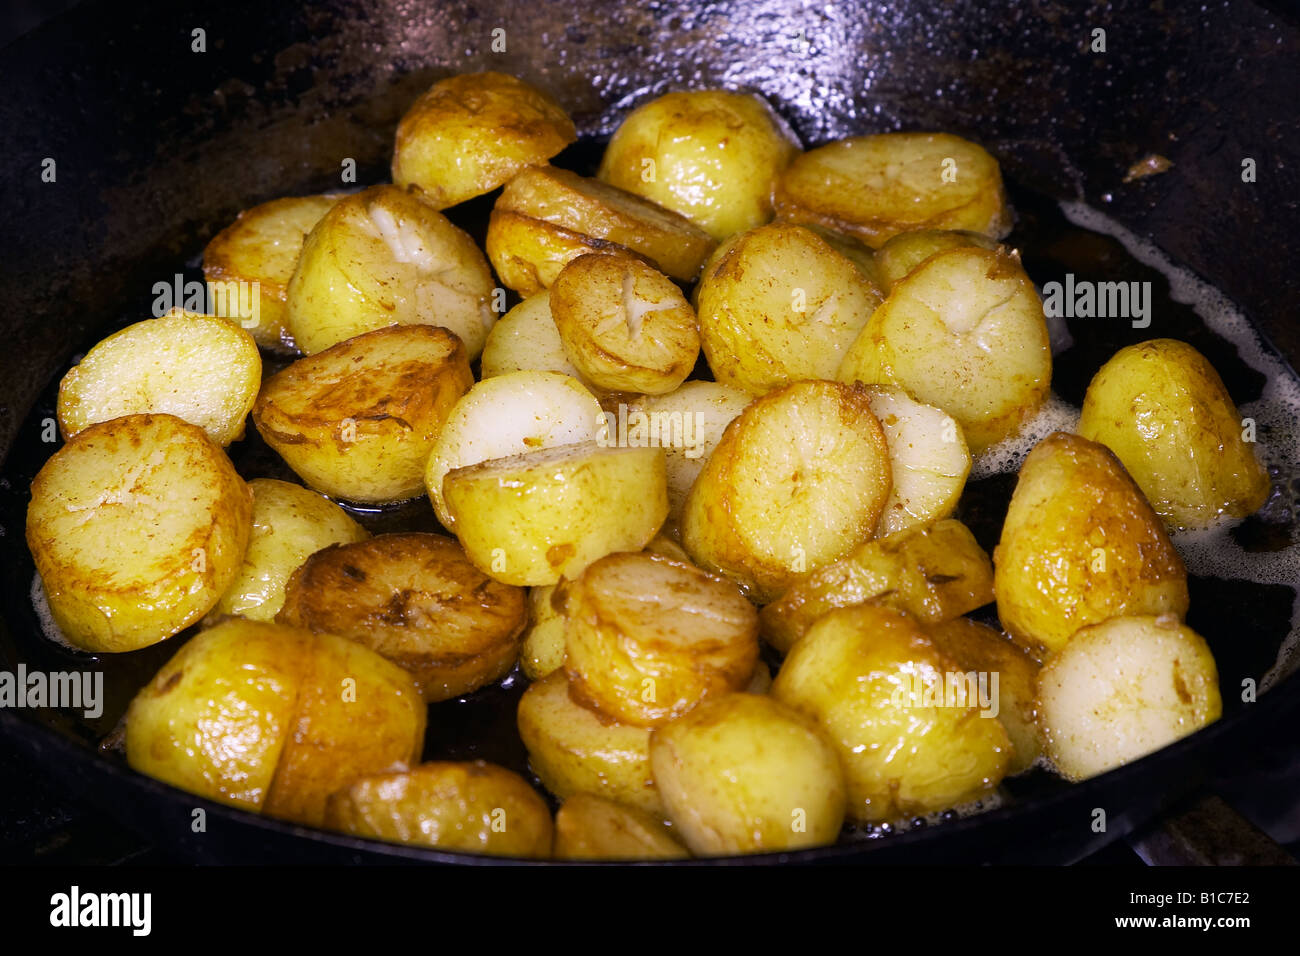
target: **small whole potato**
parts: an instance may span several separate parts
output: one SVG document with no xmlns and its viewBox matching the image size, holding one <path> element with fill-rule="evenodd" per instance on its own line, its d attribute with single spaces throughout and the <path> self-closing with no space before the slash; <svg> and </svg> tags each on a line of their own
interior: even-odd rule
<svg viewBox="0 0 1300 956">
<path fill-rule="evenodd" d="M 1251 443 L 1243 440 L 1244 422 L 1213 365 L 1191 345 L 1172 339 L 1156 339 L 1121 349 L 1095 375 L 1086 394 L 1077 432 L 1084 437 L 1107 446 L 1123 464 L 1155 510 L 1172 527 L 1204 527 L 1223 515 L 1238 519 L 1256 511 L 1268 497 L 1271 482 Z"/>
<path fill-rule="evenodd" d="M 815 722 L 770 697 L 736 693 L 705 702 L 686 715 L 655 730 L 651 736 L 651 762 L 656 783 L 669 816 L 693 854 L 716 855 L 786 850 L 831 844 L 838 838 L 845 816 L 847 798 L 844 774 L 835 749 Z"/>
<path fill-rule="evenodd" d="M 587 793 L 577 793 L 565 800 L 556 815 L 554 855 L 557 859 L 580 860 L 617 860 L 680 859 L 689 857 L 689 853 L 671 834 L 667 826 L 642 810 Z"/>
<path fill-rule="evenodd" d="M 417 100 L 398 125 L 392 163 L 392 179 L 399 186 L 416 185 L 435 208 L 443 209 L 498 188 L 527 166 L 543 164 L 577 138 L 574 124 L 554 98 L 520 79 L 496 71 L 456 75 L 440 80 Z"/>
<path fill-rule="evenodd" d="M 349 834 L 400 843 L 501 856 L 543 859 L 551 855 L 553 827 L 550 811 L 538 793 L 519 774 L 480 760 L 469 762 L 429 762 L 409 770 L 363 776 L 330 797 L 324 821 L 325 827 Z"/>
<path fill-rule="evenodd" d="M 761 96 L 720 90 L 670 92 L 634 109 L 616 130 L 604 154 L 598 175 L 605 182 L 639 195 L 686 217 L 718 240 L 765 223 L 772 217 L 771 195 L 774 182 L 801 149 L 793 133 Z"/>
</svg>

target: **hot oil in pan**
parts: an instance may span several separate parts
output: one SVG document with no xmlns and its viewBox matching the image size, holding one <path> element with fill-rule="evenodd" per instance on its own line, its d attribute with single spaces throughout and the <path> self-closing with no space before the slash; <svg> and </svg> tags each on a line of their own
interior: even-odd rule
<svg viewBox="0 0 1300 956">
<path fill-rule="evenodd" d="M 1242 707 L 1242 681 L 1249 678 L 1264 686 L 1278 675 L 1283 650 L 1294 651 L 1295 585 L 1300 579 L 1300 554 L 1296 521 L 1300 474 L 1300 385 L 1282 359 L 1258 341 L 1244 320 L 1219 294 L 1170 266 L 1096 212 L 1056 201 L 1010 186 L 1010 194 L 1018 216 L 1017 229 L 1006 241 L 1020 250 L 1025 267 L 1039 287 L 1073 273 L 1076 280 L 1149 282 L 1152 293 L 1150 327 L 1135 330 L 1126 318 L 1068 320 L 1068 344 L 1054 356 L 1053 401 L 1022 438 L 994 448 L 977 463 L 957 513 L 989 552 L 996 544 L 1019 464 L 1036 439 L 1056 428 L 1072 428 L 1092 374 L 1121 347 L 1151 338 L 1170 337 L 1187 341 L 1211 359 L 1243 414 L 1256 420 L 1259 440 L 1273 477 L 1273 494 L 1261 513 L 1235 525 L 1176 538 L 1191 573 L 1189 624 L 1208 639 L 1218 664 L 1225 714 Z M 195 630 L 131 654 L 90 656 L 45 637 L 53 624 L 34 609 L 34 570 L 21 535 L 31 479 L 57 445 L 41 441 L 42 425 L 53 417 L 58 382 L 49 385 L 18 434 L 0 485 L 0 547 L 6 554 L 4 577 L 6 615 L 20 661 L 44 670 L 93 667 L 105 672 L 105 708 L 99 719 L 49 710 L 41 717 L 65 734 L 96 744 L 110 737 L 134 695 Z M 516 727 L 516 707 L 528 682 L 517 669 L 498 684 L 430 708 L 424 759 L 486 759 L 532 777 Z M 441 530 L 425 498 L 390 507 L 351 510 L 372 533 Z M 1069 786 L 1040 769 L 1005 783 L 1001 793 L 978 804 L 912 822 L 916 825 L 936 822 Z M 269 477 L 298 481 L 251 427 L 229 451 L 245 478 Z M 493 194 L 447 212 L 482 245 Z M 579 143 L 556 159 L 557 164 L 591 175 L 600 154 L 597 144 Z M 120 326 L 149 316 L 147 298 L 136 312 L 121 317 Z M 858 831 L 849 837 L 881 836 L 897 827 Z M 195 258 L 185 278 L 201 279 Z M 994 622 L 992 607 L 973 616 Z M 284 363 L 267 359 L 268 375 Z M 119 750 L 109 749 L 105 759 L 123 759 Z"/>
</svg>

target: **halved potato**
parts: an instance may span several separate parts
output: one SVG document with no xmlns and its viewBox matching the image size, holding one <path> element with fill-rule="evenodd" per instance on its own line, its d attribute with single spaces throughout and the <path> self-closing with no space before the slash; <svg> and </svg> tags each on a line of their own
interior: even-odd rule
<svg viewBox="0 0 1300 956">
<path fill-rule="evenodd" d="M 325 827 L 354 835 L 394 842 L 493 855 L 529 858 L 550 857 L 554 829 L 550 812 L 543 799 L 522 777 L 502 767 L 480 760 L 463 762 L 429 762 L 407 770 L 363 776 L 330 797 L 324 821 Z"/>
<path fill-rule="evenodd" d="M 742 689 L 751 678 L 758 655 L 758 619 L 754 608 L 733 584 L 687 565 L 651 553 L 617 553 L 593 562 L 567 589 L 564 666 L 572 695 L 577 701 L 618 721 L 641 726 L 660 726 L 686 713 L 706 698 Z"/>
<path fill-rule="evenodd" d="M 1003 777 L 1012 751 L 1006 730 L 972 690 L 959 665 L 941 651 L 907 614 L 881 606 L 866 604 L 835 610 L 822 617 L 791 650 L 773 684 L 772 696 L 816 720 L 832 739 L 845 768 L 848 787 L 848 817 L 859 822 L 878 823 L 953 808 L 991 794 Z"/>
<path fill-rule="evenodd" d="M 598 180 L 585 178 L 566 170 L 540 165 L 523 170 L 508 183 L 493 208 L 553 224 L 568 231 L 615 243 L 644 256 L 661 271 L 677 280 L 694 281 L 702 265 L 716 241 L 684 217 L 635 194 Z"/>
<path fill-rule="evenodd" d="M 884 296 L 856 266 L 816 232 L 798 225 L 773 223 L 732 237 L 710 258 L 695 292 L 702 345 L 717 381 L 760 395 L 799 379 L 833 379 L 846 353 Z"/>
<path fill-rule="evenodd" d="M 234 222 L 215 236 L 203 251 L 203 268 L 215 314 L 235 320 L 251 334 L 259 346 L 279 352 L 293 353 L 297 350 L 287 325 L 287 289 L 307 235 L 343 194 L 325 194 L 277 199 L 242 211 Z"/>
<path fill-rule="evenodd" d="M 251 534 L 242 564 L 234 580 L 208 615 L 211 620 L 227 615 L 237 615 L 254 620 L 272 620 L 283 605 L 286 584 L 293 573 L 310 555 L 330 545 L 361 541 L 369 534 L 341 508 L 323 495 L 297 485 L 275 479 L 259 478 L 247 483 L 253 495 Z"/>
<path fill-rule="evenodd" d="M 490 217 L 485 243 L 485 251 L 502 284 L 525 298 L 551 287 L 562 268 L 575 258 L 590 253 L 616 254 L 637 257 L 632 250 L 613 242 L 570 230 L 550 222 L 495 208 Z"/>
<path fill-rule="evenodd" d="M 126 715 L 126 758 L 133 769 L 200 796 L 308 825 L 320 825 L 328 796 L 357 777 L 417 759 L 423 742 L 426 707 L 405 672 L 364 648 L 333 636 L 312 634 L 281 625 L 232 618 L 190 639 L 134 698 Z"/>
<path fill-rule="evenodd" d="M 669 828 L 644 811 L 588 793 L 576 793 L 564 801 L 556 815 L 554 855 L 558 859 L 581 860 L 612 860 L 627 861 L 653 859 L 680 859 L 689 857 L 689 853 L 671 834 Z"/>
<path fill-rule="evenodd" d="M 47 461 L 33 480 L 26 520 L 26 540 L 46 593 L 54 621 L 70 642 L 88 651 L 113 653 L 133 650 L 159 642 L 201 619 L 216 603 L 239 572 L 251 531 L 252 495 L 222 450 L 198 427 L 168 414 L 126 415 L 82 429 Z"/>
<path fill-rule="evenodd" d="M 884 284 L 887 291 L 930 257 L 946 250 L 964 246 L 974 246 L 995 251 L 998 245 L 996 240 L 975 232 L 956 230 L 923 229 L 900 233 L 890 238 L 875 252 L 874 261 L 879 278 Z"/>
<path fill-rule="evenodd" d="M 1001 624 L 1032 653 L 1047 655 L 1060 650 L 1078 629 L 1120 615 L 1171 613 L 1181 618 L 1189 606 L 1186 568 L 1160 520 L 1115 456 L 1105 447 L 1076 435 L 1058 432 L 1041 441 L 1023 462 L 994 556 L 994 585 Z"/>
<path fill-rule="evenodd" d="M 649 755 L 650 729 L 618 723 L 578 704 L 570 695 L 567 677 L 561 668 L 530 686 L 520 699 L 518 710 L 518 729 L 529 755 L 530 767 L 549 791 L 562 800 L 580 792 L 593 793 L 640 809 L 662 819 L 665 812 L 653 779 Z"/>
<path fill-rule="evenodd" d="M 284 605 L 276 620 L 319 633 L 331 633 L 367 646 L 410 672 L 427 701 L 435 702 L 461 696 L 500 679 L 512 668 L 519 654 L 520 637 L 528 619 L 524 590 L 492 580 L 474 567 L 454 539 L 427 533 L 383 534 L 364 541 L 330 546 L 311 555 L 293 574 L 285 590 Z"/>
<path fill-rule="evenodd" d="M 823 381 L 796 382 L 756 400 L 729 425 L 687 497 L 682 522 L 682 544 L 700 567 L 732 577 L 758 602 L 767 602 L 804 575 L 839 559 L 873 535 L 891 489 L 890 468 L 885 436 L 862 388 Z"/>
<path fill-rule="evenodd" d="M 1047 756 L 1057 770 L 1071 781 L 1088 778 L 1132 761 L 1188 735 L 1220 718 L 1222 708 L 1215 661 L 1203 638 L 1170 615 L 1120 616 L 1080 630 L 1061 651 L 1052 657 L 1038 675 L 1036 707 Z"/>
<path fill-rule="evenodd" d="M 565 606 L 567 599 L 567 584 L 563 581 L 555 585 L 533 587 L 529 589 L 529 624 L 522 641 L 519 657 L 522 669 L 530 680 L 539 680 L 563 666 L 565 651 Z"/>
<path fill-rule="evenodd" d="M 481 379 L 519 371 L 551 371 L 577 378 L 579 373 L 566 357 L 558 329 L 551 314 L 549 290 L 543 290 L 525 299 L 502 317 L 489 332 L 480 360 Z"/>
<path fill-rule="evenodd" d="M 253 413 L 254 424 L 265 441 L 313 488 L 336 497 L 367 503 L 393 502 L 414 497 L 424 489 L 424 466 L 455 403 L 474 383 L 463 344 L 445 329 L 425 326 L 398 326 L 367 333 L 295 362 L 265 382 Z"/>
<path fill-rule="evenodd" d="M 555 99 L 526 82 L 497 71 L 456 75 L 438 81 L 412 105 L 398 126 L 392 164 L 392 179 L 398 186 L 416 185 L 436 209 L 443 209 L 488 192 L 505 183 L 527 166 L 543 163 L 576 139 L 575 126 Z"/>
<path fill-rule="evenodd" d="M 641 196 L 678 213 L 695 223 L 717 240 L 762 224 L 772 217 L 771 193 L 774 182 L 801 148 L 792 131 L 759 95 L 712 89 L 668 93 L 638 107 L 625 118 L 609 142 L 598 173 L 600 179 Z"/>
<path fill-rule="evenodd" d="M 650 266 L 630 257 L 592 254 L 576 258 L 563 268 L 550 291 L 550 307 L 566 356 L 586 381 L 604 390 L 659 395 L 675 390 L 693 370 L 700 346 L 695 313 L 675 283 Z"/>
<path fill-rule="evenodd" d="M 1014 255 L 964 245 L 932 256 L 895 285 L 847 353 L 837 375 L 840 381 L 900 385 L 915 400 L 940 408 L 958 421 L 973 453 L 1012 435 L 1040 408 L 1049 391 L 1052 365 L 1048 332 L 1038 293 Z"/>
<path fill-rule="evenodd" d="M 969 230 L 1000 239 L 1012 225 L 997 161 L 978 145 L 951 134 L 905 132 L 852 137 L 836 141 L 798 156 L 778 179 L 772 195 L 777 217 L 786 221 L 816 223 L 857 237 L 875 249 L 895 234 L 920 229 Z"/>
<path fill-rule="evenodd" d="M 1171 339 L 1158 339 L 1121 349 L 1097 372 L 1086 393 L 1077 433 L 1112 449 L 1155 509 L 1172 527 L 1204 527 L 1221 516 L 1239 518 L 1254 512 L 1267 500 L 1271 480 L 1251 444 L 1243 440 L 1243 420 L 1213 365 L 1191 345 Z"/>
<path fill-rule="evenodd" d="M 517 585 L 548 585 L 578 574 L 595 560 L 616 551 L 639 550 L 657 533 L 667 514 L 666 478 L 663 451 L 657 448 L 602 448 L 591 441 L 490 460 L 448 472 L 442 486 L 457 537 L 476 566 L 497 580 Z"/>
<path fill-rule="evenodd" d="M 947 518 L 930 525 L 910 527 L 883 538 L 868 541 L 851 554 L 795 583 L 780 597 L 763 608 L 760 617 L 763 637 L 775 648 L 785 653 L 820 618 L 833 609 L 871 601 L 905 611 L 924 623 L 936 623 L 956 617 L 993 602 L 993 564 L 964 523 Z"/>
<path fill-rule="evenodd" d="M 489 306 L 494 287 L 488 263 L 469 235 L 456 227 L 417 194 L 391 185 L 380 185 L 339 200 L 316 225 L 305 242 L 287 291 L 287 322 L 294 341 L 303 352 L 311 355 L 359 334 L 394 325 L 427 325 L 444 327 L 459 336 L 471 360 L 479 355 L 495 317 Z"/>
<path fill-rule="evenodd" d="M 651 736 L 651 765 L 668 815 L 690 849 L 699 856 L 786 850 L 831 844 L 838 838 L 846 812 L 846 786 L 839 756 L 822 729 L 804 715 L 770 697 L 736 693 L 705 702 L 681 718 L 656 729 Z"/>
<path fill-rule="evenodd" d="M 128 415 L 149 413 L 173 415 L 202 428 L 215 443 L 224 446 L 243 437 L 246 417 L 256 401 L 263 366 L 252 336 L 223 318 L 174 310 L 161 317 L 132 324 L 97 343 L 60 381 L 56 414 L 65 440 L 93 424 Z"/>
</svg>

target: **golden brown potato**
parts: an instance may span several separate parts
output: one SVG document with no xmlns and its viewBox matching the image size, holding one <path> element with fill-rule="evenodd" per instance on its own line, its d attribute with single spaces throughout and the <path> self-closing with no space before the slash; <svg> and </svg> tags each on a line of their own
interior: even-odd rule
<svg viewBox="0 0 1300 956">
<path fill-rule="evenodd" d="M 829 611 L 870 601 L 907 612 L 923 623 L 938 623 L 961 615 L 993 602 L 993 564 L 967 527 L 958 520 L 946 519 L 930 525 L 911 527 L 886 537 L 868 541 L 848 556 L 817 571 L 792 586 L 781 597 L 764 607 L 760 616 L 763 637 L 775 648 L 785 653 L 819 619 Z"/>
<path fill-rule="evenodd" d="M 650 266 L 630 257 L 592 254 L 577 257 L 561 270 L 550 291 L 550 308 L 567 358 L 593 386 L 611 391 L 659 395 L 674 391 L 693 370 L 700 346 L 695 313 L 675 283 Z"/>
<path fill-rule="evenodd" d="M 767 222 L 772 216 L 771 194 L 774 182 L 800 150 L 795 135 L 762 98 L 756 95 L 718 90 L 670 92 L 638 107 L 624 119 L 606 148 L 598 175 L 601 180 L 639 195 L 686 217 L 718 240 Z"/>
<path fill-rule="evenodd" d="M 254 403 L 261 383 L 262 363 L 252 336 L 225 319 L 175 310 L 163 316 L 132 324 L 97 343 L 60 381 L 56 415 L 65 440 L 93 424 L 128 415 L 151 413 L 173 415 L 202 428 L 214 442 L 224 447 L 243 437 L 246 418 Z"/>
<path fill-rule="evenodd" d="M 551 855 L 553 828 L 550 812 L 541 796 L 519 775 L 496 765 L 480 760 L 469 762 L 429 762 L 405 771 L 364 776 L 330 797 L 324 823 L 326 827 L 354 835 L 442 849 L 511 857 L 544 858 Z"/>
<path fill-rule="evenodd" d="M 694 281 L 715 242 L 709 235 L 682 216 L 632 193 L 596 179 L 583 178 L 569 171 L 549 166 L 534 166 L 522 171 L 509 182 L 494 206 L 494 211 L 507 212 L 557 226 L 566 231 L 614 243 L 646 257 L 657 269 L 678 280 Z"/>
<path fill-rule="evenodd" d="M 682 544 L 700 568 L 725 574 L 740 583 L 754 601 L 767 602 L 806 574 L 839 559 L 872 536 L 891 489 L 889 454 L 881 426 L 872 413 L 865 389 L 831 382 L 809 381 L 788 385 L 753 402 L 728 427 L 688 495 L 682 521 Z"/>
<path fill-rule="evenodd" d="M 997 716 L 1007 731 L 1013 748 L 1007 775 L 1019 774 L 1031 768 L 1042 753 L 1041 739 L 1035 720 L 1035 682 L 1040 665 L 1017 644 L 995 629 L 962 616 L 948 621 L 927 626 L 925 632 L 942 652 L 950 657 L 965 671 L 985 675 L 991 691 L 996 678 Z"/>
<path fill-rule="evenodd" d="M 254 620 L 272 621 L 283 605 L 285 586 L 293 572 L 313 553 L 330 545 L 362 541 L 368 533 L 341 508 L 324 496 L 297 485 L 274 479 L 260 478 L 247 482 L 253 497 L 250 539 L 240 568 L 234 580 L 208 615 L 211 622 L 225 615 L 238 615 Z"/>
<path fill-rule="evenodd" d="M 410 499 L 424 491 L 424 468 L 451 408 L 473 383 L 464 347 L 448 330 L 424 326 L 398 326 L 361 335 L 294 363 L 265 382 L 253 413 L 254 424 L 263 438 L 309 486 L 330 495 L 358 502 L 381 503 Z"/>
<path fill-rule="evenodd" d="M 900 385 L 915 400 L 940 408 L 958 421 L 974 454 L 1015 433 L 1041 406 L 1050 388 L 1051 358 L 1049 339 L 1041 302 L 1033 285 L 1015 256 L 964 245 L 932 256 L 895 285 L 847 353 L 837 375 L 840 381 Z"/>
<path fill-rule="evenodd" d="M 616 553 L 594 562 L 567 588 L 564 666 L 573 699 L 618 721 L 641 726 L 659 726 L 677 718 L 707 698 L 741 689 L 751 679 L 758 653 L 758 621 L 756 611 L 732 583 L 675 561 L 650 553 Z"/>
<path fill-rule="evenodd" d="M 481 378 L 485 379 L 516 371 L 550 371 L 577 378 L 579 373 L 565 355 L 559 332 L 551 315 L 549 290 L 543 290 L 527 298 L 504 315 L 489 332 L 480 360 Z"/>
<path fill-rule="evenodd" d="M 874 261 L 878 275 L 887 291 L 930 257 L 946 250 L 964 246 L 975 246 L 994 251 L 998 246 L 997 241 L 979 233 L 957 230 L 942 230 L 924 229 L 900 233 L 890 238 L 875 252 Z"/>
<path fill-rule="evenodd" d="M 203 253 L 203 268 L 215 314 L 235 320 L 250 333 L 259 346 L 279 352 L 293 353 L 297 350 L 287 325 L 287 289 L 306 237 L 325 214 L 344 194 L 326 194 L 276 199 L 242 211 L 234 222 L 219 233 L 209 242 Z"/>
<path fill-rule="evenodd" d="M 1255 512 L 1269 496 L 1270 480 L 1251 443 L 1243 441 L 1244 422 L 1213 365 L 1191 345 L 1171 339 L 1157 339 L 1122 349 L 1104 365 L 1089 384 L 1077 433 L 1110 448 L 1139 486 L 1154 509 L 1172 527 L 1204 527 L 1221 516 L 1238 518 Z"/>
<path fill-rule="evenodd" d="M 851 261 L 812 230 L 786 223 L 773 223 L 730 238 L 708 262 L 695 293 L 703 348 L 717 381 L 760 395 L 800 379 L 833 379 L 844 356 L 884 296 Z"/>
<path fill-rule="evenodd" d="M 380 185 L 342 199 L 332 207 L 309 233 L 287 290 L 287 322 L 294 341 L 303 352 L 311 355 L 365 332 L 394 325 L 442 326 L 460 337 L 470 360 L 479 355 L 495 317 L 488 304 L 495 289 L 488 263 L 470 236 L 456 227 L 417 194 L 391 185 Z"/>
<path fill-rule="evenodd" d="M 772 698 L 748 694 L 731 694 L 704 703 L 679 719 L 656 729 L 651 736 L 651 761 L 656 783 L 670 817 L 693 854 L 716 855 L 786 850 L 831 844 L 838 838 L 847 808 L 845 777 L 835 748 L 812 720 Z"/>
<path fill-rule="evenodd" d="M 433 533 L 383 534 L 364 541 L 327 547 L 310 556 L 293 574 L 286 587 L 284 605 L 276 620 L 319 633 L 331 633 L 362 644 L 409 671 L 426 699 L 431 702 L 458 697 L 496 681 L 509 672 L 518 657 L 521 634 L 528 620 L 524 590 L 494 581 L 475 568 L 455 540 Z"/>
<path fill-rule="evenodd" d="M 880 823 L 955 807 L 989 795 L 1003 778 L 1012 750 L 1006 730 L 993 714 L 996 704 L 987 686 L 973 686 L 956 662 L 940 651 L 910 616 L 886 607 L 866 604 L 835 610 L 822 617 L 791 650 L 773 684 L 772 696 L 818 721 L 833 741 L 844 765 L 848 787 L 848 817 L 859 822 Z"/>
<path fill-rule="evenodd" d="M 1222 708 L 1215 662 L 1204 639 L 1170 615 L 1157 616 L 1120 616 L 1080 630 L 1060 652 L 1051 657 L 1038 676 L 1036 705 L 1047 757 L 1061 774 L 1071 780 L 1085 779 L 1132 761 L 1188 735 L 1220 718 Z"/>
<path fill-rule="evenodd" d="M 531 680 L 539 680 L 563 666 L 565 651 L 565 605 L 567 598 L 567 583 L 562 581 L 557 585 L 533 587 L 529 589 L 529 624 L 522 641 L 519 657 L 521 666 L 526 676 Z"/>
<path fill-rule="evenodd" d="M 671 834 L 669 828 L 644 811 L 588 793 L 576 793 L 567 799 L 556 814 L 554 854 L 557 859 L 580 860 L 614 860 L 681 859 L 689 857 L 689 853 Z"/>
<path fill-rule="evenodd" d="M 650 729 L 618 723 L 580 705 L 571 697 L 567 678 L 562 668 L 530 686 L 521 698 L 518 708 L 518 729 L 529 755 L 530 767 L 548 790 L 562 800 L 580 792 L 591 793 L 638 808 L 662 819 L 664 808 L 654 784 L 649 755 Z"/>
<path fill-rule="evenodd" d="M 1115 456 L 1105 447 L 1078 436 L 1057 432 L 1040 442 L 1023 462 L 994 557 L 994 585 L 1000 621 L 1011 635 L 1033 653 L 1046 655 L 1060 650 L 1078 629 L 1119 615 L 1171 613 L 1181 618 L 1188 608 L 1187 572 L 1160 520 Z"/>
<path fill-rule="evenodd" d="M 33 480 L 26 520 L 26 540 L 45 591 L 54 621 L 68 640 L 87 651 L 113 653 L 138 649 L 162 641 L 205 616 L 238 574 L 251 532 L 252 495 L 224 453 L 201 429 L 170 415 L 126 415 L 81 430 L 47 461 Z"/>
<path fill-rule="evenodd" d="M 921 229 L 969 230 L 1000 239 L 1011 226 L 998 164 L 986 151 L 974 143 L 949 134 L 908 132 L 852 137 L 836 141 L 798 156 L 778 179 L 772 195 L 777 218 L 793 222 L 820 224 L 854 236 L 876 249 L 897 233 Z"/>
<path fill-rule="evenodd" d="M 613 242 L 570 230 L 550 222 L 495 208 L 490 217 L 485 243 L 485 251 L 502 284 L 523 297 L 530 297 L 550 287 L 563 268 L 574 259 L 590 253 L 618 254 L 638 258 L 632 250 Z"/>
<path fill-rule="evenodd" d="M 190 639 L 135 697 L 126 716 L 126 757 L 133 769 L 200 796 L 307 825 L 320 825 L 328 796 L 358 777 L 417 759 L 423 742 L 426 708 L 407 674 L 375 653 L 338 637 L 317 635 L 281 625 L 232 618 Z"/>
<path fill-rule="evenodd" d="M 575 126 L 558 103 L 544 92 L 510 75 L 494 72 L 455 75 L 439 81 L 417 100 L 398 125 L 392 164 L 392 181 L 399 186 L 417 185 L 436 209 L 443 209 L 488 192 L 506 183 L 524 167 L 544 163 L 576 139 Z"/>
</svg>

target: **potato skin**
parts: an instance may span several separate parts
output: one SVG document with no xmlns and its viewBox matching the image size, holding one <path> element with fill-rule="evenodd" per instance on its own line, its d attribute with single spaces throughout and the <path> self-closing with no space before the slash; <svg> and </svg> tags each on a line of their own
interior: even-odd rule
<svg viewBox="0 0 1300 956">
<path fill-rule="evenodd" d="M 565 801 L 555 816 L 554 858 L 570 860 L 616 860 L 679 859 L 688 858 L 690 854 L 670 833 L 666 826 L 644 811 L 588 793 L 576 793 Z"/>
<path fill-rule="evenodd" d="M 994 584 L 999 618 L 1009 633 L 1029 651 L 1045 657 L 1061 649 L 1078 629 L 1118 615 L 1147 613 L 1185 615 L 1188 605 L 1186 568 L 1159 519 L 1114 455 L 1105 447 L 1076 435 L 1058 432 L 1039 442 L 1023 463 L 994 556 Z"/>
<path fill-rule="evenodd" d="M 365 503 L 395 502 L 417 496 L 424 490 L 424 469 L 443 425 L 456 401 L 469 390 L 473 380 L 464 348 L 457 338 L 445 329 L 426 326 L 395 326 L 360 335 L 315 355 L 300 359 L 265 382 L 252 416 L 260 436 L 313 488 L 332 496 Z"/>
<path fill-rule="evenodd" d="M 951 808 L 989 794 L 1004 776 L 1012 748 L 1002 723 L 976 706 L 935 706 L 915 684 L 924 680 L 926 688 L 942 687 L 946 674 L 962 673 L 961 668 L 934 645 L 910 617 L 892 609 L 866 604 L 829 612 L 792 648 L 773 684 L 771 695 L 817 721 L 835 743 L 845 769 L 849 795 L 847 815 L 858 822 L 878 823 Z"/>
<path fill-rule="evenodd" d="M 1239 518 L 1255 512 L 1269 496 L 1270 478 L 1250 444 L 1242 440 L 1242 419 L 1215 368 L 1196 348 L 1175 339 L 1158 339 L 1123 348 L 1095 374 L 1086 394 L 1077 431 L 1084 437 L 1108 446 L 1124 465 L 1156 511 L 1172 527 L 1204 527 L 1221 516 Z"/>
<path fill-rule="evenodd" d="M 383 534 L 360 542 L 330 546 L 311 555 L 290 577 L 277 621 L 316 632 L 334 634 L 366 646 L 409 672 L 427 701 L 434 702 L 458 697 L 500 679 L 513 667 L 519 652 L 519 638 L 528 617 L 523 589 L 496 582 L 473 566 L 456 540 L 432 533 Z"/>
<path fill-rule="evenodd" d="M 549 290 L 544 290 L 530 296 L 506 313 L 491 329 L 480 358 L 480 374 L 482 379 L 520 371 L 550 371 L 576 378 L 580 375 L 565 355 L 559 332 L 551 313 Z"/>
<path fill-rule="evenodd" d="M 975 232 L 956 230 L 942 230 L 924 229 L 900 233 L 888 239 L 875 251 L 874 260 L 878 275 L 887 291 L 932 256 L 949 249 L 965 246 L 975 246 L 994 251 L 998 246 L 997 241 Z"/>
<path fill-rule="evenodd" d="M 567 584 L 563 580 L 555 585 L 528 588 L 529 624 L 522 641 L 519 658 L 524 674 L 532 681 L 540 680 L 563 666 L 565 651 L 565 605 L 567 597 Z"/>
<path fill-rule="evenodd" d="M 748 694 L 730 694 L 701 704 L 685 716 L 655 730 L 651 737 L 651 760 L 656 782 L 671 820 L 696 855 L 718 855 L 794 849 L 833 843 L 839 836 L 846 810 L 846 785 L 837 752 L 814 721 L 772 698 Z"/>
<path fill-rule="evenodd" d="M 26 520 L 26 541 L 45 589 L 53 619 L 68 640 L 87 651 L 113 653 L 138 649 L 162 641 L 204 617 L 238 574 L 251 533 L 252 495 L 224 453 L 201 429 L 169 414 L 146 414 L 116 418 L 81 430 L 47 461 L 33 480 Z"/>
<path fill-rule="evenodd" d="M 413 104 L 398 125 L 392 164 L 392 181 L 399 186 L 417 185 L 434 208 L 444 209 L 501 186 L 527 166 L 543 163 L 576 139 L 575 125 L 556 101 L 546 93 L 508 74 L 489 72 L 454 75 L 437 82 Z"/>
<path fill-rule="evenodd" d="M 490 216 L 485 243 L 485 252 L 502 284 L 523 297 L 530 297 L 549 288 L 567 264 L 580 256 L 593 253 L 617 254 L 635 257 L 635 253 L 620 244 L 567 229 L 554 223 L 502 209 L 494 209 Z"/>
<path fill-rule="evenodd" d="M 529 755 L 530 767 L 548 790 L 562 800 L 582 791 L 638 808 L 661 819 L 665 813 L 650 765 L 650 729 L 618 723 L 582 706 L 571 697 L 565 672 L 561 668 L 527 688 L 518 705 L 518 729 Z"/>
<path fill-rule="evenodd" d="M 324 823 L 327 828 L 381 840 L 499 856 L 545 859 L 551 852 L 553 829 L 549 808 L 532 787 L 519 775 L 496 765 L 481 760 L 469 762 L 427 762 L 408 771 L 364 776 L 330 797 Z"/>
</svg>

